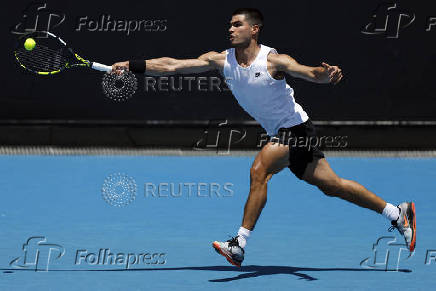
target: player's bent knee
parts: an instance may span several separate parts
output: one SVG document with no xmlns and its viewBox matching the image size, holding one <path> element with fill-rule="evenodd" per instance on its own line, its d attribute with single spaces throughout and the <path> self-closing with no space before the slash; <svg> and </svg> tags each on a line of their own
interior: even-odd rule
<svg viewBox="0 0 436 291">
<path fill-rule="evenodd" d="M 250 170 L 250 181 L 252 185 L 261 184 L 267 183 L 270 178 L 271 178 L 272 174 L 268 174 L 264 168 L 262 167 L 256 167 L 252 166 Z"/>
</svg>

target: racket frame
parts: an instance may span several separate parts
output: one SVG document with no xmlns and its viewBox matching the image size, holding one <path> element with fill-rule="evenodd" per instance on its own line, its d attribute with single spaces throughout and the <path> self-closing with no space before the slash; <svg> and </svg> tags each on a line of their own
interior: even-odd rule
<svg viewBox="0 0 436 291">
<path fill-rule="evenodd" d="M 63 39 L 50 32 L 42 32 L 53 38 L 58 40 L 69 52 L 71 54 L 71 58 L 77 60 L 77 63 L 73 63 L 67 62 L 64 67 L 57 70 L 51 71 L 50 72 L 44 71 L 35 71 L 28 68 L 22 63 L 17 55 L 17 48 L 14 53 L 16 60 L 20 66 L 26 70 L 36 74 L 45 76 L 59 73 L 67 69 L 74 67 L 88 67 L 95 70 L 105 72 L 111 72 L 113 67 L 96 62 L 92 62 L 81 57 L 76 53 L 67 44 Z M 38 33 L 39 32 L 31 32 L 20 37 L 20 40 L 31 35 Z"/>
</svg>

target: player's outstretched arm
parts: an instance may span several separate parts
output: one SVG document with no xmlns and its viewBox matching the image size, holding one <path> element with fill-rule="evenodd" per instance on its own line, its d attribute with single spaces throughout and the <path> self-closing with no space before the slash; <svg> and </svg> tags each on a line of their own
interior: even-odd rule
<svg viewBox="0 0 436 291">
<path fill-rule="evenodd" d="M 341 81 L 343 76 L 342 71 L 339 67 L 335 66 L 331 66 L 323 62 L 322 66 L 316 67 L 312 67 L 299 64 L 296 60 L 289 56 L 284 54 L 271 54 L 268 56 L 268 60 L 277 71 L 282 71 L 294 77 L 317 83 L 331 83 L 336 84 Z"/>
<path fill-rule="evenodd" d="M 214 56 L 220 54 L 216 52 L 208 52 L 195 59 L 177 59 L 166 57 L 144 60 L 146 68 L 145 74 L 153 76 L 164 76 L 176 74 L 185 74 L 198 73 L 219 69 L 217 62 L 213 60 L 217 58 Z M 116 72 L 130 68 L 129 67 L 129 60 L 124 62 L 119 62 L 112 65 L 112 70 Z"/>
</svg>

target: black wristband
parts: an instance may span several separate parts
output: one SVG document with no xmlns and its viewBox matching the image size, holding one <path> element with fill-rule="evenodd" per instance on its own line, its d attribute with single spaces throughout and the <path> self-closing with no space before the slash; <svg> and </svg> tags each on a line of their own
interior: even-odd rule
<svg viewBox="0 0 436 291">
<path fill-rule="evenodd" d="M 129 71 L 133 72 L 134 73 L 145 73 L 146 69 L 146 64 L 145 60 L 141 59 L 136 59 L 134 60 L 130 60 L 129 63 Z"/>
</svg>

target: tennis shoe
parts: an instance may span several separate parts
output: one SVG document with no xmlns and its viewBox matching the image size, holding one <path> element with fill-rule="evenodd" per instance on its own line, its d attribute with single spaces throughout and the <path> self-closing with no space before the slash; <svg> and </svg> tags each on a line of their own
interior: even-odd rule
<svg viewBox="0 0 436 291">
<path fill-rule="evenodd" d="M 240 267 L 244 259 L 244 249 L 239 246 L 238 237 L 239 236 L 237 236 L 230 239 L 225 242 L 220 242 L 216 241 L 212 243 L 212 245 L 217 253 L 221 254 L 223 256 L 227 259 L 227 261 L 233 265 Z"/>
<path fill-rule="evenodd" d="M 415 206 L 414 202 L 404 202 L 397 206 L 400 211 L 399 218 L 395 221 L 394 219 L 391 223 L 392 225 L 389 229 L 389 231 L 394 231 L 392 230 L 397 229 L 404 238 L 407 246 L 410 252 L 414 251 L 416 243 L 416 221 Z"/>
</svg>

